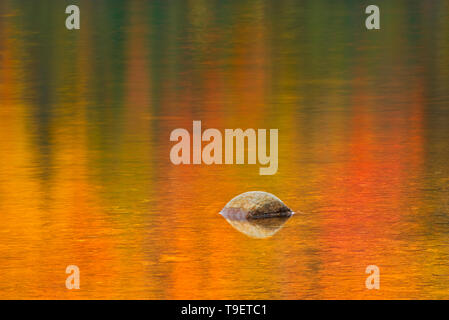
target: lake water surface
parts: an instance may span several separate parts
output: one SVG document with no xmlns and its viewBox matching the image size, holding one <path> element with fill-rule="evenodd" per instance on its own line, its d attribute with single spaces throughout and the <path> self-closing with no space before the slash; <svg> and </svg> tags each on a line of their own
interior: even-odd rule
<svg viewBox="0 0 449 320">
<path fill-rule="evenodd" d="M 68 32 L 65 27 L 65 1 L 29 1 L 0 0 L 0 298 L 127 299 L 326 299 L 449 298 L 449 3 L 445 1 L 378 1 L 381 8 L 381 31 L 367 31 L 364 25 L 366 4 L 349 1 L 104 1 L 71 1 L 81 7 L 81 30 Z M 193 120 L 201 120 L 204 128 L 279 128 L 279 170 L 275 176 L 260 176 L 258 165 L 174 166 L 170 161 L 170 132 L 177 128 L 191 129 Z M 252 239 L 234 228 L 218 213 L 232 197 L 249 190 L 263 190 L 275 194 L 297 213 L 274 235 L 265 239 Z M 81 290 L 65 289 L 67 265 L 78 265 L 81 271 Z M 366 266 L 378 265 L 381 275 L 380 290 L 365 289 Z"/>
</svg>

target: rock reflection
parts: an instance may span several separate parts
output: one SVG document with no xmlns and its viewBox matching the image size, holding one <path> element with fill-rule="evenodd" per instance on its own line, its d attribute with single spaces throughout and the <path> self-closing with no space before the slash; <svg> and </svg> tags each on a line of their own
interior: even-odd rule
<svg viewBox="0 0 449 320">
<path fill-rule="evenodd" d="M 279 231 L 290 218 L 291 217 L 279 217 L 260 219 L 237 219 L 228 215 L 225 213 L 221 212 L 221 214 L 226 220 L 230 225 L 240 232 L 252 238 L 262 239 L 271 237 Z"/>
</svg>

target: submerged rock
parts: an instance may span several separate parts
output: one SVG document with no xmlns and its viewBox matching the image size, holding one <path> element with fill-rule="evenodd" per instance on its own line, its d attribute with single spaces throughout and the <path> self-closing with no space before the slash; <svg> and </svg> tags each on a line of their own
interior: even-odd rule
<svg viewBox="0 0 449 320">
<path fill-rule="evenodd" d="M 257 238 L 259 239 L 268 238 L 272 236 L 280 230 L 289 218 L 290 217 L 275 217 L 277 218 L 257 219 L 240 219 L 230 219 L 226 218 L 227 222 L 233 227 L 240 232 L 252 238 Z"/>
<path fill-rule="evenodd" d="M 259 191 L 254 191 L 250 192 L 246 192 L 237 196 L 228 202 L 220 213 L 227 219 L 233 220 L 254 219 L 280 217 L 290 217 L 293 213 L 280 199 L 270 193 Z"/>
</svg>

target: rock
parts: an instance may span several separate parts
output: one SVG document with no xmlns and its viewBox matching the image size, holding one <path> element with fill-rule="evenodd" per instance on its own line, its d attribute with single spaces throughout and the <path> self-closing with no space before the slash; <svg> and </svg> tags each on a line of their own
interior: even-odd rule
<svg viewBox="0 0 449 320">
<path fill-rule="evenodd" d="M 277 218 L 257 219 L 226 219 L 229 224 L 235 229 L 251 238 L 255 238 L 259 239 L 268 238 L 272 236 L 280 230 L 289 218 L 290 217 L 275 217 Z"/>
<path fill-rule="evenodd" d="M 246 192 L 237 196 L 228 202 L 220 213 L 227 219 L 235 220 L 254 219 L 278 217 L 290 217 L 293 213 L 280 199 L 270 193 L 259 191 L 254 191 L 250 192 Z"/>
</svg>

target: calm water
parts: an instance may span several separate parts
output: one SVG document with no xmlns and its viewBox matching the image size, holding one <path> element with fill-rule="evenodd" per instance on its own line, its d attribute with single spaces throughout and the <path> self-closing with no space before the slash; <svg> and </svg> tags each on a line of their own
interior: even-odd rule
<svg viewBox="0 0 449 320">
<path fill-rule="evenodd" d="M 445 1 L 380 1 L 382 30 L 369 32 L 364 28 L 364 5 L 348 1 L 99 1 L 71 1 L 81 6 L 81 31 L 66 31 L 64 1 L 0 1 L 0 256 L 0 298 L 143 298 L 147 299 L 304 298 L 449 298 L 449 3 Z M 177 127 L 191 130 L 192 120 L 201 120 L 204 128 L 279 128 L 279 170 L 275 176 L 259 176 L 257 166 L 174 166 L 169 162 L 170 132 Z M 253 239 L 231 227 L 218 213 L 233 196 L 249 190 L 264 190 L 275 194 L 298 213 L 270 238 Z M 65 288 L 65 267 L 73 263 L 81 269 L 81 290 L 71 292 Z M 365 268 L 374 263 L 381 271 L 381 290 L 365 290 Z"/>
</svg>

